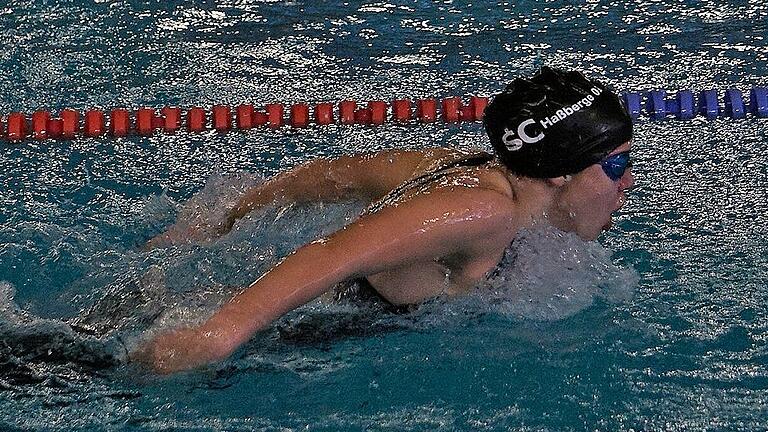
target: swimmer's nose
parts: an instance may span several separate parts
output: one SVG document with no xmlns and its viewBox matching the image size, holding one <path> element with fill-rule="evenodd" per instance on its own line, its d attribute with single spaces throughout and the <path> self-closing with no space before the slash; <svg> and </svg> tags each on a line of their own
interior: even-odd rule
<svg viewBox="0 0 768 432">
<path fill-rule="evenodd" d="M 632 188 L 634 186 L 635 180 L 634 176 L 632 172 L 632 167 L 629 167 L 621 178 L 619 186 L 620 190 L 624 190 Z"/>
</svg>

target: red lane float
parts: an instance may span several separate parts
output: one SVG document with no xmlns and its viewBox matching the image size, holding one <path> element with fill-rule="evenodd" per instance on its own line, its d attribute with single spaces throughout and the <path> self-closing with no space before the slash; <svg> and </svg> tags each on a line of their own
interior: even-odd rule
<svg viewBox="0 0 768 432">
<path fill-rule="evenodd" d="M 342 124 L 354 124 L 355 120 L 356 102 L 347 100 L 339 102 L 339 117 Z"/>
<path fill-rule="evenodd" d="M 261 111 L 258 111 L 254 112 L 254 124 L 257 126 L 262 126 L 266 125 L 268 121 L 268 117 L 266 113 Z"/>
<path fill-rule="evenodd" d="M 411 100 L 394 100 L 392 103 L 392 116 L 394 121 L 402 123 L 408 122 L 411 118 Z"/>
<path fill-rule="evenodd" d="M 236 124 L 237 128 L 242 129 L 250 129 L 255 126 L 254 121 L 254 109 L 253 105 L 245 104 L 240 104 L 236 109 Z"/>
<path fill-rule="evenodd" d="M 154 133 L 155 124 L 154 117 L 155 119 L 155 114 L 153 109 L 143 108 L 136 111 L 136 131 L 138 135 L 143 136 L 150 136 Z"/>
<path fill-rule="evenodd" d="M 175 133 L 181 126 L 181 109 L 173 107 L 166 107 L 161 109 L 162 121 L 161 127 L 165 133 Z"/>
<path fill-rule="evenodd" d="M 90 110 L 85 113 L 84 120 L 83 132 L 85 136 L 90 137 L 96 137 L 104 134 L 105 130 L 104 115 L 101 111 L 94 110 Z"/>
<path fill-rule="evenodd" d="M 213 107 L 212 114 L 213 112 L 213 125 L 214 129 L 220 132 L 225 132 L 229 130 L 231 126 L 231 110 L 228 106 L 218 105 Z"/>
<path fill-rule="evenodd" d="M 319 125 L 326 125 L 330 124 L 334 122 L 333 113 L 333 104 L 329 103 L 322 103 L 315 106 L 315 122 Z"/>
<path fill-rule="evenodd" d="M 442 117 L 445 122 L 450 123 L 456 123 L 460 120 L 461 100 L 456 97 L 450 97 L 452 98 L 447 98 L 442 101 Z"/>
<path fill-rule="evenodd" d="M 424 99 L 420 100 L 417 100 L 417 116 L 418 120 L 424 123 L 428 123 L 435 122 L 437 117 L 436 103 L 436 99 Z"/>
<path fill-rule="evenodd" d="M 307 127 L 309 123 L 309 106 L 305 104 L 296 104 L 291 106 L 290 111 L 290 122 L 292 127 L 299 128 Z"/>
<path fill-rule="evenodd" d="M 39 140 L 44 140 L 48 138 L 48 127 L 50 119 L 50 113 L 46 111 L 38 111 L 32 114 L 32 134 L 34 139 Z"/>
<path fill-rule="evenodd" d="M 7 124 L 8 122 L 7 136 L 10 141 L 19 141 L 23 140 L 26 136 L 26 119 L 23 113 L 11 113 L 8 117 Z"/>
<path fill-rule="evenodd" d="M 189 131 L 194 132 L 201 132 L 205 129 L 206 123 L 206 119 L 205 110 L 201 108 L 197 107 L 190 109 L 187 113 L 187 127 Z"/>
<path fill-rule="evenodd" d="M 371 112 L 371 123 L 375 125 L 383 125 L 386 119 L 387 107 L 387 103 L 382 101 L 370 101 L 368 104 L 368 108 Z"/>
<path fill-rule="evenodd" d="M 157 115 L 157 113 L 153 111 L 153 114 L 151 120 L 153 132 L 155 130 L 163 128 L 164 124 L 164 119 L 161 115 Z"/>
<path fill-rule="evenodd" d="M 209 129 L 224 132 L 234 129 L 246 130 L 265 125 L 273 130 L 286 125 L 296 128 L 307 128 L 312 123 L 319 125 L 340 124 L 383 125 L 388 120 L 400 124 L 415 121 L 422 123 L 436 122 L 438 118 L 447 123 L 482 120 L 482 115 L 489 98 L 472 96 L 465 105 L 459 97 L 450 97 L 440 100 L 430 98 L 417 100 L 397 99 L 387 102 L 379 100 L 369 101 L 364 106 L 353 100 L 344 100 L 335 105 L 331 103 L 318 103 L 312 107 L 305 103 L 286 105 L 275 103 L 265 105 L 263 111 L 259 111 L 251 104 L 242 104 L 235 107 L 216 105 L 209 110 L 199 107 L 192 107 L 183 112 L 181 108 L 174 107 L 152 108 L 141 108 L 132 113 L 126 109 L 114 109 L 106 113 L 99 110 L 86 110 L 84 114 L 72 109 L 63 109 L 56 119 L 47 111 L 36 111 L 28 120 L 24 113 L 14 112 L 8 116 L 5 123 L 0 122 L 0 137 L 14 142 L 23 140 L 29 136 L 36 140 L 55 139 L 72 139 L 79 135 L 87 137 L 100 137 L 108 132 L 111 136 L 122 137 L 134 134 L 141 136 L 152 136 L 157 129 L 167 133 L 175 133 L 184 125 L 189 132 L 201 132 Z"/>
<path fill-rule="evenodd" d="M 116 137 L 120 137 L 127 136 L 130 127 L 129 124 L 129 112 L 125 109 L 116 109 L 111 111 L 110 116 L 110 134 Z"/>
<path fill-rule="evenodd" d="M 58 139 L 62 137 L 63 127 L 63 121 L 60 119 L 51 119 L 48 124 L 48 133 L 50 138 Z"/>
<path fill-rule="evenodd" d="M 80 114 L 76 111 L 69 109 L 64 109 L 60 114 L 61 119 L 62 123 L 62 128 L 61 137 L 65 139 L 72 139 L 76 136 L 74 135 L 79 132 L 79 120 Z"/>
<path fill-rule="evenodd" d="M 267 119 L 270 128 L 274 129 L 278 128 L 282 126 L 284 121 L 283 115 L 284 111 L 284 108 L 282 104 L 269 104 L 265 106 L 266 111 Z"/>
<path fill-rule="evenodd" d="M 467 119 L 470 121 L 482 121 L 484 112 L 488 104 L 490 98 L 484 97 L 471 96 L 469 106 L 471 109 L 471 118 Z"/>
<path fill-rule="evenodd" d="M 355 111 L 354 115 L 354 119 L 357 124 L 371 124 L 372 120 L 372 113 L 371 109 L 367 108 L 362 108 Z"/>
</svg>

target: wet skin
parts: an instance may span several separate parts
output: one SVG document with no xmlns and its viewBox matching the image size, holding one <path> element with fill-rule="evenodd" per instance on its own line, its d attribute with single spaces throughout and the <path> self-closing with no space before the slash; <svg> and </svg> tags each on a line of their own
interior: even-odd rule
<svg viewBox="0 0 768 432">
<path fill-rule="evenodd" d="M 377 212 L 365 215 L 332 235 L 303 246 L 233 298 L 201 326 L 165 333 L 143 345 L 132 357 L 164 373 L 190 368 L 225 358 L 254 333 L 285 313 L 322 295 L 338 283 L 351 278 L 366 277 L 381 295 L 394 304 L 414 304 L 439 295 L 455 296 L 468 292 L 498 264 L 506 248 L 521 229 L 543 221 L 592 241 L 610 225 L 611 214 L 625 201 L 624 191 L 635 182 L 629 169 L 617 183 L 609 179 L 598 163 L 568 178 L 536 179 L 516 176 L 496 162 L 479 167 L 459 168 L 429 185 L 409 191 Z M 301 168 L 247 195 L 232 212 L 236 217 L 266 202 L 327 194 L 326 198 L 356 193 L 376 199 L 402 182 L 463 156 L 457 152 L 445 149 L 433 149 L 422 152 L 398 152 L 319 163 L 314 169 L 310 163 L 302 175 Z M 613 153 L 629 150 L 630 143 L 625 143 Z M 299 187 L 304 178 L 310 179 Z"/>
<path fill-rule="evenodd" d="M 613 181 L 604 173 L 600 164 L 594 164 L 586 169 L 574 175 L 570 181 L 563 185 L 558 202 L 559 211 L 554 213 L 551 219 L 553 225 L 564 231 L 575 232 L 581 237 L 587 240 L 595 240 L 602 231 L 610 229 L 612 225 L 611 216 L 623 206 L 626 201 L 626 191 L 634 186 L 634 177 L 630 167 L 618 181 Z M 631 143 L 627 142 L 612 151 L 608 156 L 631 150 Z"/>
</svg>

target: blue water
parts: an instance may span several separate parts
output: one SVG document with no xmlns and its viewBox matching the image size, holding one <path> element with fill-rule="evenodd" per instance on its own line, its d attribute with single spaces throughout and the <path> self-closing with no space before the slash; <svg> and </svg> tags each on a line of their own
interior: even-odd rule
<svg viewBox="0 0 768 432">
<path fill-rule="evenodd" d="M 331 127 L 114 139 L 106 138 L 0 144 L 0 430 L 763 430 L 768 427 L 767 314 L 766 121 L 751 118 L 743 120 L 639 123 L 635 139 L 637 184 L 611 232 L 592 244 L 546 229 L 525 234 L 515 247 L 518 259 L 504 262 L 501 276 L 467 299 L 434 302 L 407 316 L 388 316 L 361 306 L 313 303 L 288 315 L 255 337 L 229 360 L 200 371 L 160 378 L 124 362 L 125 351 L 153 331 L 197 321 L 300 244 L 345 225 L 363 206 L 361 202 L 265 209 L 239 225 L 238 231 L 209 246 L 189 245 L 143 253 L 137 247 L 178 218 L 195 221 L 219 210 L 245 187 L 310 158 L 389 148 L 420 148 L 437 145 L 468 149 L 486 147 L 480 125 L 444 126 Z M 494 93 L 515 76 L 528 74 L 545 63 L 600 74 L 618 90 L 739 88 L 768 84 L 767 7 L 759 1 L 705 2 L 647 1 L 623 3 L 416 1 L 389 2 L 161 1 L 10 1 L 0 7 L 0 111 L 160 106 L 381 99 Z M 71 323 L 87 324 L 93 335 L 72 330 Z"/>
</svg>

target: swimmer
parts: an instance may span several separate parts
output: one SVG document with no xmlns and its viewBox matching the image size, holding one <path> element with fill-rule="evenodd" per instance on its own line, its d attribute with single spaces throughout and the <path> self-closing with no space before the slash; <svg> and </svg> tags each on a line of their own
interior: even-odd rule
<svg viewBox="0 0 768 432">
<path fill-rule="evenodd" d="M 380 153 L 311 161 L 281 174 L 246 192 L 220 225 L 209 230 L 187 232 L 173 228 L 148 242 L 148 248 L 190 240 L 210 240 L 229 231 L 238 219 L 264 205 L 313 200 L 329 201 L 357 195 L 372 202 L 359 218 L 333 234 L 302 246 L 225 304 L 201 325 L 163 333 L 139 347 L 131 357 L 163 374 L 189 369 L 227 358 L 252 336 L 282 315 L 338 287 L 352 284 L 393 308 L 413 306 L 436 296 L 458 296 L 469 292 L 498 266 L 506 249 L 521 229 L 543 222 L 587 240 L 595 240 L 603 230 L 611 228 L 611 217 L 626 201 L 625 191 L 634 184 L 630 159 L 632 121 L 617 95 L 598 81 L 585 78 L 581 73 L 544 67 L 529 79 L 517 78 L 487 106 L 483 122 L 495 154 L 467 154 L 442 147 L 421 151 L 384 151 Z"/>
</svg>

